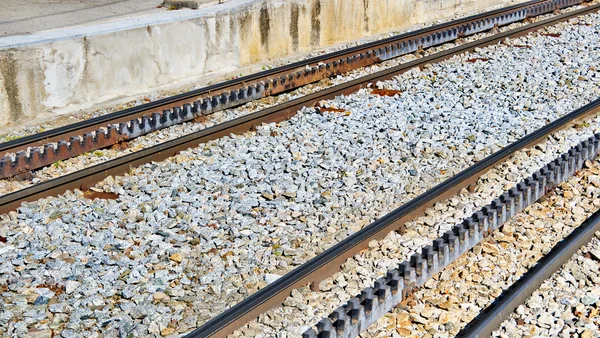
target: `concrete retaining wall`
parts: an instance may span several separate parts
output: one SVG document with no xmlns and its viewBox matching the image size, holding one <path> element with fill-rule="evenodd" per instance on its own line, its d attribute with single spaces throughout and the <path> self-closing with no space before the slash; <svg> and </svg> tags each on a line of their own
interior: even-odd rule
<svg viewBox="0 0 600 338">
<path fill-rule="evenodd" d="M 0 126 L 17 125 L 47 118 L 53 115 L 106 106 L 119 101 L 129 100 L 151 92 L 178 90 L 243 73 L 248 74 L 275 59 L 305 53 L 328 46 L 452 17 L 457 14 L 488 9 L 493 6 L 518 2 L 509 0 L 233 0 L 223 4 L 198 10 L 170 11 L 158 18 L 148 17 L 129 22 L 117 22 L 42 32 L 31 35 L 0 38 Z"/>
</svg>

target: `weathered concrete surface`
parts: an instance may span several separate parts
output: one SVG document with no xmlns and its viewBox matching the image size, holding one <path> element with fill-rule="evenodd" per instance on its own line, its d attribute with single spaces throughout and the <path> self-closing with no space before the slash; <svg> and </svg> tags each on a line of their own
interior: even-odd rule
<svg viewBox="0 0 600 338">
<path fill-rule="evenodd" d="M 164 11 L 160 16 L 148 15 L 126 20 L 71 27 L 19 36 L 0 37 L 0 125 L 15 125 L 46 118 L 52 115 L 88 109 L 131 99 L 151 92 L 176 90 L 257 70 L 274 59 L 301 54 L 328 46 L 452 17 L 457 14 L 484 10 L 492 6 L 520 2 L 508 0 L 234 0 L 199 10 Z"/>
<path fill-rule="evenodd" d="M 115 18 L 122 18 L 129 15 L 151 14 L 164 12 L 168 9 L 161 7 L 163 0 L 42 0 L 0 0 L 0 36 L 4 36 L 20 34 L 28 34 L 40 31 L 90 23 Z"/>
</svg>

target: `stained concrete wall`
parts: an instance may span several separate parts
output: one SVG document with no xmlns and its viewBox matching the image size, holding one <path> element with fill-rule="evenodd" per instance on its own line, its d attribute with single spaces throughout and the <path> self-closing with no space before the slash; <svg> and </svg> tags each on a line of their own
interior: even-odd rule
<svg viewBox="0 0 600 338">
<path fill-rule="evenodd" d="M 173 18 L 147 19 L 140 24 L 113 24 L 39 33 L 29 36 L 0 38 L 0 125 L 16 125 L 46 118 L 52 115 L 87 109 L 134 98 L 152 92 L 179 89 L 261 69 L 261 65 L 278 58 L 305 53 L 328 46 L 452 17 L 457 14 L 484 10 L 491 7 L 516 2 L 508 0 L 233 0 L 224 4 L 195 11 L 175 11 Z"/>
</svg>

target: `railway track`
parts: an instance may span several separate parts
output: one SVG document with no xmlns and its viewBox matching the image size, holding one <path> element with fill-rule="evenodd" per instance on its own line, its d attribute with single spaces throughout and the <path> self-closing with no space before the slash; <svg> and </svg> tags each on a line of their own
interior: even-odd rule
<svg viewBox="0 0 600 338">
<path fill-rule="evenodd" d="M 569 125 L 575 120 L 597 113 L 600 109 L 600 100 L 594 102 L 569 114 L 499 151 L 430 190 L 350 237 L 251 296 L 190 334 L 191 337 L 224 336 L 264 311 L 278 304 L 296 287 L 310 283 L 316 283 L 338 269 L 342 262 L 364 248 L 370 240 L 384 236 L 391 231 L 400 229 L 405 222 L 423 213 L 426 208 L 468 186 L 489 169 L 501 162 L 515 152 L 538 142 L 554 131 Z M 354 91 L 376 81 L 390 78 L 409 69 L 437 61 L 512 37 L 516 37 L 537 29 L 600 9 L 597 5 L 526 26 L 471 43 L 375 74 L 261 111 L 194 134 L 105 163 L 1 197 L 0 201 L 1 211 L 6 212 L 19 206 L 21 202 L 36 199 L 94 183 L 110 175 L 119 174 L 141 164 L 166 158 L 186 148 L 235 132 L 243 132 L 263 123 L 285 119 L 304 106 L 310 106 L 322 100 Z M 463 242 L 482 237 L 484 232 L 493 228 L 488 222 L 488 229 L 477 214 L 477 219 L 471 219 L 466 228 L 456 228 L 455 235 L 449 234 L 418 258 L 404 264 L 397 276 L 393 273 L 389 281 L 398 286 L 408 276 L 409 285 L 423 280 L 423 270 L 436 249 L 442 248 L 445 259 L 450 256 L 450 247 L 455 247 L 454 254 L 464 249 Z M 525 191 L 534 184 L 545 189 L 542 181 L 553 182 L 559 170 L 561 179 L 574 168 L 573 160 L 578 163 L 584 158 L 583 150 L 588 157 L 597 152 L 597 138 L 584 144 L 542 171 L 529 183 L 525 182 Z M 344 320 L 343 310 L 337 312 L 330 326 L 349 328 L 347 332 L 356 332 L 351 326 L 357 311 L 350 311 L 351 321 Z M 494 205 L 502 210 L 520 196 L 523 202 L 523 190 L 508 192 Z M 362 302 L 366 297 L 357 304 L 354 299 L 350 310 L 358 310 L 359 323 L 369 323 Z M 392 286 L 380 281 L 377 297 L 386 291 L 385 295 L 390 296 Z M 314 333 L 323 332 L 330 325 L 325 322 Z M 399 292 L 389 299 L 398 299 Z"/>
<path fill-rule="evenodd" d="M 89 187 L 110 175 L 119 175 L 143 164 L 155 161 L 160 161 L 175 155 L 184 150 L 215 139 L 235 133 L 242 133 L 253 129 L 257 126 L 265 123 L 278 122 L 289 118 L 302 108 L 316 105 L 320 101 L 333 98 L 339 95 L 351 93 L 378 81 L 385 80 L 414 68 L 441 61 L 458 54 L 464 53 L 502 41 L 507 38 L 514 38 L 543 27 L 567 20 L 575 16 L 593 12 L 597 10 L 597 4 L 576 11 L 557 16 L 462 45 L 375 73 L 341 84 L 247 115 L 139 151 L 54 179 L 37 184 L 0 197 L 0 212 L 5 213 L 15 209 L 25 201 L 30 201 L 50 196 L 55 196 L 69 190 Z M 552 2 L 554 6 L 545 1 L 539 4 L 536 9 L 530 9 L 536 13 L 547 12 L 551 8 L 555 8 L 558 2 Z M 26 142 L 29 137 L 5 143 L 6 146 L 15 142 Z M 573 3 L 575 1 L 561 1 L 562 4 Z M 10 170 L 20 167 L 10 164 Z M 63 148 L 68 149 L 67 144 L 63 142 Z M 5 158 L 7 163 L 10 158 Z"/>
<path fill-rule="evenodd" d="M 556 121 L 489 157 L 438 186 L 348 238 L 311 261 L 293 271 L 234 307 L 230 310 L 212 320 L 191 334 L 190 337 L 221 336 L 232 331 L 229 325 L 234 326 L 280 302 L 295 287 L 309 283 L 315 283 L 329 275 L 346 259 L 366 246 L 371 239 L 380 238 L 389 232 L 400 229 L 405 222 L 416 217 L 435 202 L 450 196 L 460 189 L 466 187 L 489 168 L 499 163 L 508 156 L 518 150 L 531 145 L 558 129 L 579 118 L 598 111 L 599 100 Z M 449 234 L 437 243 L 443 247 L 442 241 L 452 240 L 462 243 L 474 242 L 465 236 L 470 233 L 480 237 L 485 230 L 474 227 L 478 222 L 471 218 L 468 229 L 456 229 L 458 236 Z M 427 257 L 416 258 L 409 262 L 405 262 L 402 269 L 407 272 L 409 282 L 405 284 L 416 283 L 416 264 L 423 268 L 430 257 L 431 248 L 427 248 Z M 317 335 L 326 328 L 343 327 L 349 323 L 339 312 L 331 316 L 335 321 L 322 323 L 312 332 L 306 332 L 307 336 Z M 519 193 L 514 190 L 503 195 L 502 200 L 509 201 Z M 368 322 L 363 308 L 362 321 L 356 327 L 366 328 Z M 359 330 L 348 328 L 349 336 L 355 335 Z M 356 298 L 351 305 L 347 305 L 346 309 L 352 309 L 356 305 Z M 334 324 L 337 318 L 342 318 L 338 324 Z M 356 318 L 352 317 L 352 323 L 357 324 Z M 402 293 L 398 292 L 395 296 L 401 298 Z M 462 253 L 467 249 L 463 248 L 457 251 Z M 551 164 L 555 171 L 557 163 Z M 463 236 L 463 241 L 458 240 L 459 236 Z M 379 309 L 379 314 L 387 312 Z M 503 204 L 496 200 L 497 205 Z M 381 280 L 377 287 L 382 286 Z M 437 267 L 443 266 L 438 262 Z M 530 184 L 524 181 L 524 185 Z M 360 312 L 360 306 L 356 308 Z"/>
<path fill-rule="evenodd" d="M 315 328 L 305 332 L 302 337 L 356 337 L 397 305 L 405 301 L 416 288 L 423 286 L 426 282 L 517 214 L 540 199 L 554 188 L 583 168 L 586 161 L 594 161 L 600 152 L 600 133 L 570 149 L 568 153 L 563 154 L 494 200 L 437 239 L 430 245 L 423 247 L 421 252 L 411 256 L 410 260 L 400 263 L 398 268 L 388 271 L 386 277 L 382 277 L 374 283 L 373 287 L 367 288 L 318 323 Z M 563 242 L 562 242 L 512 289 L 486 312 L 481 319 L 463 333 L 467 337 L 480 337 L 489 336 L 510 313 L 521 303 L 548 277 L 578 250 L 582 245 L 586 244 L 600 227 L 600 212 L 597 213 Z"/>
<path fill-rule="evenodd" d="M 228 108 L 233 107 L 268 96 L 275 95 L 339 74 L 378 63 L 396 57 L 443 44 L 464 37 L 582 3 L 582 0 L 535 0 L 528 2 L 462 19 L 321 56 L 193 91 L 81 122 L 61 127 L 0 144 L 0 153 L 11 154 L 0 159 L 0 179 L 15 176 L 26 179 L 30 172 L 59 161 L 99 149 L 106 148 L 131 139 Z"/>
<path fill-rule="evenodd" d="M 598 335 L 598 324 L 593 310 L 595 306 L 594 296 L 598 278 L 597 253 L 599 233 L 594 234 L 598 214 L 597 187 L 593 183 L 598 177 L 600 161 L 588 161 L 584 168 L 563 183 L 552 189 L 540 200 L 518 214 L 462 256 L 419 289 L 397 308 L 369 328 L 365 336 L 376 336 L 397 331 L 400 335 L 418 335 L 428 333 L 432 335 L 493 337 L 542 336 L 571 336 L 586 330 L 594 336 Z M 591 247 L 571 258 L 577 248 L 592 239 Z M 543 281 L 567 260 L 571 261 L 550 279 Z M 513 312 L 506 304 L 516 305 L 525 303 Z M 530 293 L 535 290 L 534 296 L 529 299 L 523 292 Z M 582 303 L 586 305 L 587 311 L 582 310 Z M 543 286 L 538 291 L 537 286 L 543 282 Z M 582 300 L 590 294 L 591 300 Z M 509 314 L 511 320 L 503 320 Z"/>
<path fill-rule="evenodd" d="M 436 273 L 475 244 L 487 234 L 507 220 L 507 202 L 510 217 L 524 208 L 524 203 L 518 207 L 512 204 L 516 198 L 521 204 L 523 200 L 523 189 L 528 190 L 531 185 L 538 185 L 538 198 L 542 197 L 545 191 L 568 176 L 565 163 L 570 163 L 570 175 L 583 165 L 584 158 L 578 158 L 583 148 L 588 156 L 595 156 L 597 148 L 589 152 L 589 145 L 599 140 L 590 140 L 561 156 L 533 176 L 501 196 L 494 202 L 439 239 L 421 253 L 417 254 L 375 285 L 337 310 L 311 330 L 305 332 L 304 337 L 352 337 L 357 335 L 377 319 L 403 300 L 415 287 L 426 282 L 428 274 Z M 498 164 L 515 152 L 536 143 L 553 132 L 581 118 L 598 112 L 600 100 L 596 101 L 573 112 L 501 150 L 439 185 L 368 226 L 271 284 L 189 334 L 188 337 L 225 336 L 243 323 L 283 301 L 292 289 L 308 284 L 315 285 L 338 269 L 344 261 L 367 246 L 369 240 L 381 238 L 391 231 L 401 230 L 403 224 L 420 215 L 437 201 L 443 200 L 472 183 L 490 168 Z M 492 215 L 496 225 L 491 227 L 487 217 Z M 527 196 L 528 203 L 535 201 L 532 196 Z M 504 216 L 498 218 L 497 214 L 501 209 Z M 575 167 L 573 156 L 577 158 Z"/>
</svg>

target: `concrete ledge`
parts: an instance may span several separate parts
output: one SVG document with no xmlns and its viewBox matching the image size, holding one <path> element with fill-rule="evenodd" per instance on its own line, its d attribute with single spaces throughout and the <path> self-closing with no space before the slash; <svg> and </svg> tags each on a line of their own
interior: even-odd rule
<svg viewBox="0 0 600 338">
<path fill-rule="evenodd" d="M 237 75 L 259 70 L 261 66 L 280 58 L 300 55 L 329 46 L 450 18 L 458 14 L 485 10 L 489 7 L 525 1 L 499 0 L 235 0 L 198 10 L 171 11 L 101 23 L 0 38 L 0 125 L 17 125 L 61 114 L 105 106 L 159 91 L 176 91 Z"/>
<path fill-rule="evenodd" d="M 166 6 L 177 8 L 184 8 L 197 9 L 202 8 L 213 5 L 222 4 L 231 0 L 166 0 L 162 3 Z"/>
</svg>

